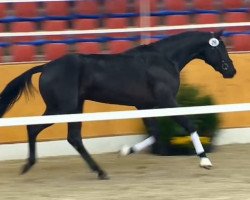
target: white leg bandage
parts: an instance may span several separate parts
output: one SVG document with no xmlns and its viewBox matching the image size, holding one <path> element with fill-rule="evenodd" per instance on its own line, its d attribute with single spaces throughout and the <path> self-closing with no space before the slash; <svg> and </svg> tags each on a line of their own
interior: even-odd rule
<svg viewBox="0 0 250 200">
<path fill-rule="evenodd" d="M 155 139 L 152 135 L 151 137 L 149 137 L 141 142 L 136 144 L 136 145 L 133 146 L 133 150 L 136 152 L 138 152 L 153 144 L 153 142 L 154 144 L 156 140 Z"/>
<path fill-rule="evenodd" d="M 193 132 L 192 134 L 191 132 L 191 137 L 195 150 L 197 154 L 203 153 L 204 151 L 203 147 L 199 138 L 199 136 L 197 132 Z"/>
</svg>

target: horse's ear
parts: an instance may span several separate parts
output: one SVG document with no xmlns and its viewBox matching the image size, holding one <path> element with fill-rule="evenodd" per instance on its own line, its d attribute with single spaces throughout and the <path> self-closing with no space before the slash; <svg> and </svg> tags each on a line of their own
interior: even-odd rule
<svg viewBox="0 0 250 200">
<path fill-rule="evenodd" d="M 223 34 L 224 30 L 222 30 L 224 29 L 220 30 L 214 33 L 214 34 L 216 38 L 220 38 Z"/>
</svg>

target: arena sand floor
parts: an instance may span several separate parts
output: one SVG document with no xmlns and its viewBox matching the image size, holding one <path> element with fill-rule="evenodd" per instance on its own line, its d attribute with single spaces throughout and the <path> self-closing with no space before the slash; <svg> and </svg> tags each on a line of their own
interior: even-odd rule
<svg viewBox="0 0 250 200">
<path fill-rule="evenodd" d="M 24 164 L 24 160 L 6 161 L 0 162 L 0 200 L 30 200 L 58 200 L 118 200 L 205 200 L 250 200 L 250 144 L 240 145 L 229 145 L 217 147 L 214 152 L 209 155 L 215 167 L 211 170 L 206 170 L 198 167 L 199 159 L 195 156 L 170 156 L 164 157 L 143 153 L 127 157 L 118 157 L 117 154 L 110 154 L 94 155 L 94 157 L 109 174 L 111 180 L 97 180 L 96 175 L 90 171 L 78 156 L 54 157 L 39 159 L 38 163 L 30 172 L 25 175 L 19 175 L 20 167 Z"/>
</svg>

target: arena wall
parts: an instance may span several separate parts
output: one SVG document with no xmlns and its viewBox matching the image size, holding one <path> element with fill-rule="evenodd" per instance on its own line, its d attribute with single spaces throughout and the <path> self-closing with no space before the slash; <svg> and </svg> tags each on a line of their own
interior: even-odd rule
<svg viewBox="0 0 250 200">
<path fill-rule="evenodd" d="M 250 70 L 250 54 L 230 54 L 231 57 L 237 69 L 237 75 L 232 79 L 225 79 L 202 61 L 198 60 L 191 61 L 182 73 L 182 83 L 185 83 L 198 86 L 203 94 L 209 94 L 213 96 L 217 104 L 225 104 L 249 102 L 250 98 L 249 85 L 248 85 Z M 136 135 L 146 132 L 141 119 L 132 120 L 107 121 L 95 122 L 88 122 L 84 124 L 84 129 L 82 132 L 83 138 L 90 138 L 110 136 Z M 38 91 L 34 93 L 34 96 L 25 97 L 24 95 L 4 117 L 31 116 L 41 115 L 43 113 L 45 106 L 39 94 L 38 83 L 39 74 L 33 76 L 33 82 Z M 249 113 L 245 112 L 240 113 L 234 113 L 220 114 L 221 124 L 220 129 L 234 128 L 241 128 L 250 127 L 250 122 Z M 8 64 L 0 66 L 1 81 L 0 82 L 0 92 L 4 88 L 9 81 L 28 69 L 38 64 L 36 62 L 31 64 Z M 0 143 L 15 143 L 26 142 L 26 128 L 23 126 L 18 126 L 14 127 L 4 127 L 0 128 Z M 67 131 L 66 124 L 56 124 L 43 131 L 39 136 L 39 141 L 62 140 L 66 139 Z M 92 102 L 87 102 L 84 108 L 85 112 L 92 112 L 113 111 L 133 109 L 133 107 L 110 105 Z"/>
</svg>

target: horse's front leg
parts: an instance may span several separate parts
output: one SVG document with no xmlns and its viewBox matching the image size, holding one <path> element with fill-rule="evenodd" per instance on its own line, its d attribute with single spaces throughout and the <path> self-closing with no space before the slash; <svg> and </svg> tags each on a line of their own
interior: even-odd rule
<svg viewBox="0 0 250 200">
<path fill-rule="evenodd" d="M 200 166 L 204 168 L 209 169 L 212 167 L 212 163 L 211 162 L 207 157 L 204 149 L 199 137 L 197 130 L 194 125 L 188 117 L 184 116 L 173 116 L 172 118 L 181 126 L 187 131 L 190 133 L 191 139 L 197 155 L 199 156 L 201 160 L 200 161 Z"/>
<path fill-rule="evenodd" d="M 196 126 L 194 124 L 187 116 L 172 116 L 173 119 L 189 133 L 191 137 L 191 139 L 197 155 L 200 157 L 200 166 L 204 168 L 209 169 L 212 167 L 212 163 L 211 162 L 207 157 L 204 149 L 199 137 Z M 170 96 L 166 93 L 165 97 L 167 98 L 160 99 L 159 104 L 160 102 L 160 107 L 166 107 L 171 108 L 178 107 L 178 105 L 174 97 L 168 97 Z"/>
<path fill-rule="evenodd" d="M 172 118 L 189 133 L 190 133 L 192 142 L 194 146 L 195 150 L 197 154 L 200 158 L 200 166 L 204 168 L 209 169 L 213 166 L 211 162 L 207 157 L 204 149 L 199 137 L 196 127 L 193 123 L 188 117 L 184 116 L 173 116 Z M 132 147 L 127 147 L 125 146 L 122 148 L 120 153 L 123 155 L 127 155 L 132 153 L 137 152 L 153 144 L 157 139 L 157 135 L 153 135 L 139 143 L 136 144 Z M 162 95 L 163 97 L 165 96 L 166 98 L 160 98 L 159 103 L 160 107 L 164 108 L 168 107 L 169 108 L 178 107 L 178 105 L 175 99 L 170 97 L 169 97 L 169 93 L 167 93 L 168 95 Z"/>
</svg>

